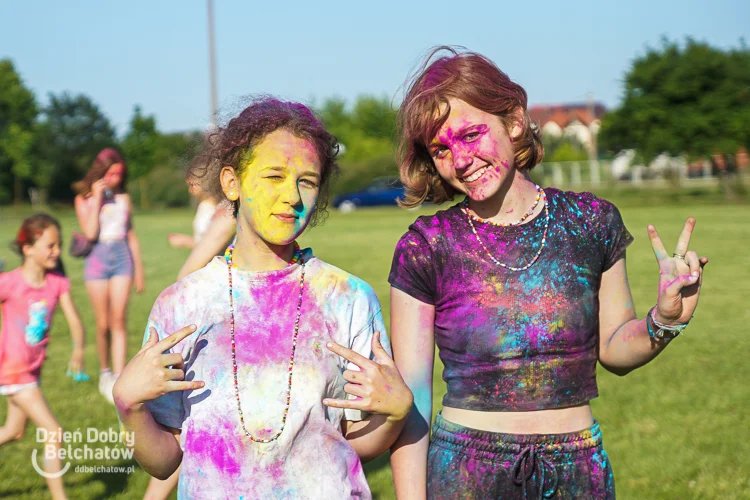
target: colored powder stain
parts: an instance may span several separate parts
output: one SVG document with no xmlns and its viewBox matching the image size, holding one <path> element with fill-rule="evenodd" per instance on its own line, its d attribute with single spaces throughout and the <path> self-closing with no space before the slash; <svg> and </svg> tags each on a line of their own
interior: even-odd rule
<svg viewBox="0 0 750 500">
<path fill-rule="evenodd" d="M 283 465 L 284 467 L 284 462 L 279 462 L 271 466 L 267 470 L 276 481 L 278 481 L 283 477 L 284 473 Z"/>
<path fill-rule="evenodd" d="M 231 440 L 235 430 L 227 423 L 224 427 L 216 432 L 209 430 L 199 430 L 193 429 L 193 434 L 190 439 L 185 451 L 189 453 L 210 457 L 210 462 L 214 464 L 219 472 L 233 476 L 240 474 L 240 463 L 232 457 L 239 456 L 232 451 L 237 447 Z"/>
<path fill-rule="evenodd" d="M 354 460 L 350 469 L 351 478 L 352 477 L 358 477 L 362 472 L 362 465 L 360 459 L 355 459 L 357 460 Z"/>
<path fill-rule="evenodd" d="M 563 319 L 559 319 L 559 320 L 552 322 L 549 326 L 549 333 L 555 333 L 559 330 L 563 329 L 565 324 Z"/>
<path fill-rule="evenodd" d="M 313 352 L 316 357 L 321 358 L 323 354 L 322 345 L 319 339 L 316 338 L 312 343 L 312 348 Z"/>
</svg>

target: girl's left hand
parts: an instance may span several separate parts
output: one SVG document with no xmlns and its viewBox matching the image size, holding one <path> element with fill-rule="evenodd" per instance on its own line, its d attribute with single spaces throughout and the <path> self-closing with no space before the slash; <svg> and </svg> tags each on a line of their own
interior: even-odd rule
<svg viewBox="0 0 750 500">
<path fill-rule="evenodd" d="M 137 294 L 140 294 L 144 291 L 145 287 L 145 279 L 143 274 L 141 273 L 136 272 L 134 276 L 134 280 L 133 285 L 135 290 Z"/>
<path fill-rule="evenodd" d="M 653 225 L 648 225 L 648 232 L 659 267 L 660 273 L 656 317 L 657 321 L 667 324 L 687 324 L 692 317 L 697 305 L 702 282 L 703 267 L 708 263 L 708 258 L 704 257 L 699 258 L 696 252 L 688 250 L 691 235 L 696 221 L 691 216 L 686 222 L 679 239 L 672 257 L 668 255 Z"/>
<path fill-rule="evenodd" d="M 85 374 L 84 369 L 84 350 L 82 346 L 75 346 L 73 349 L 70 360 L 68 364 L 67 375 L 71 377 L 76 381 L 84 381 L 88 380 L 88 375 Z"/>
<path fill-rule="evenodd" d="M 413 402 L 413 395 L 401 376 L 393 360 L 383 348 L 380 342 L 380 333 L 376 331 L 372 338 L 372 350 L 375 359 L 371 360 L 350 349 L 333 342 L 327 344 L 328 349 L 358 366 L 361 371 L 347 370 L 342 373 L 344 378 L 348 383 L 344 387 L 345 392 L 357 397 L 355 399 L 324 399 L 323 404 L 331 407 L 357 409 L 372 413 L 388 415 L 388 421 L 400 421 L 407 417 L 411 410 Z"/>
</svg>

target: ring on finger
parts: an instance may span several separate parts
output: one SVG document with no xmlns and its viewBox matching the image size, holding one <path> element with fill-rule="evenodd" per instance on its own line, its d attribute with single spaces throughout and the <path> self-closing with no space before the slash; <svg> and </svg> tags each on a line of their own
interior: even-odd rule
<svg viewBox="0 0 750 500">
<path fill-rule="evenodd" d="M 675 257 L 684 260 L 685 258 L 685 254 L 675 253 L 673 253 L 673 257 Z"/>
</svg>

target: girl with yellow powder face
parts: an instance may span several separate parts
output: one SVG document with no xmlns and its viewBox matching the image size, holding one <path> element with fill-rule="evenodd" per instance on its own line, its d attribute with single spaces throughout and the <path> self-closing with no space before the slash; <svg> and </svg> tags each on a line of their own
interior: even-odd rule
<svg viewBox="0 0 750 500">
<path fill-rule="evenodd" d="M 378 456 L 395 441 L 412 406 L 412 396 L 393 363 L 377 296 L 365 282 L 316 258 L 310 249 L 300 249 L 294 240 L 326 212 L 329 185 L 336 168 L 337 143 L 307 107 L 299 104 L 261 97 L 210 138 L 207 164 L 192 174 L 211 190 L 233 203 L 238 232 L 235 244 L 209 264 L 166 289 L 156 301 L 149 319 L 144 347 L 126 368 L 113 389 L 117 408 L 125 430 L 135 432 L 135 457 L 152 476 L 165 479 L 181 465 L 178 496 L 186 498 L 216 496 L 258 498 L 290 497 L 321 498 L 371 497 L 360 462 Z"/>
</svg>

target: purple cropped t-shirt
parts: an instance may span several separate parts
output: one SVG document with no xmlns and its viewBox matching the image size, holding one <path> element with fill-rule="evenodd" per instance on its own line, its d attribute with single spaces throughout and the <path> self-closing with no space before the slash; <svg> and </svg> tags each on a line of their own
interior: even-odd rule
<svg viewBox="0 0 750 500">
<path fill-rule="evenodd" d="M 584 403 L 598 396 L 595 374 L 599 333 L 599 290 L 602 274 L 619 260 L 633 239 L 614 205 L 589 193 L 574 193 L 546 187 L 550 220 L 546 243 L 537 261 L 528 270 L 516 272 L 495 265 L 477 241 L 459 204 L 430 216 L 419 217 L 400 240 L 396 248 L 389 277 L 390 285 L 419 300 L 435 306 L 434 330 L 447 389 L 443 404 L 450 407 L 480 411 L 530 411 L 565 407 Z M 522 226 L 502 227 L 474 220 L 478 235 L 497 260 L 515 267 L 523 267 L 539 250 L 546 218 L 544 212 Z"/>
</svg>

